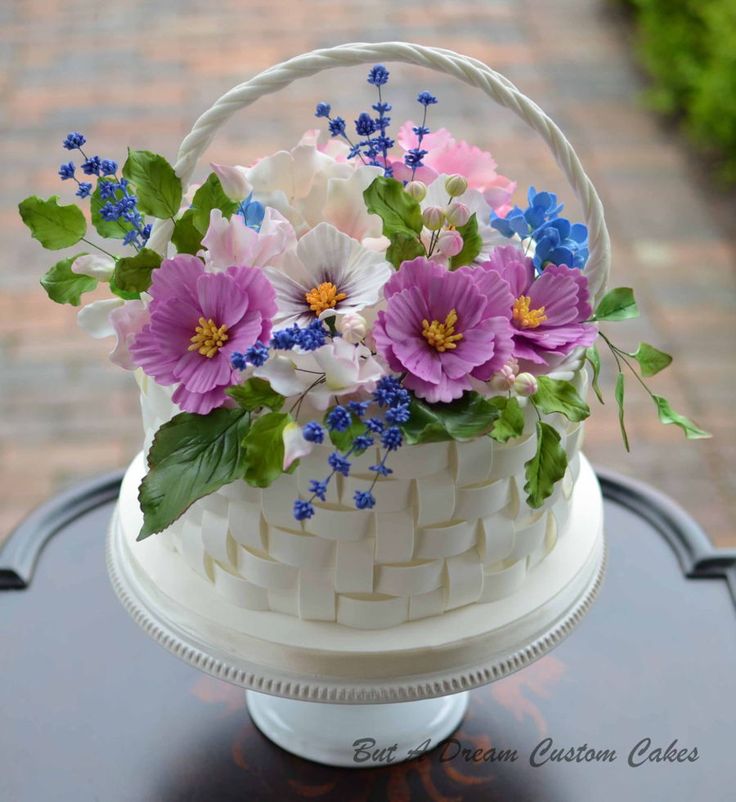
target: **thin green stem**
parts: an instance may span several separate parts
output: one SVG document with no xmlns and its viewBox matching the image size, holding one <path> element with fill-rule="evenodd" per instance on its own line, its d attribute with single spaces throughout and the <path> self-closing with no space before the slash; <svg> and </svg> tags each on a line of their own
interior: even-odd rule
<svg viewBox="0 0 736 802">
<path fill-rule="evenodd" d="M 599 331 L 599 334 L 607 344 L 613 355 L 616 361 L 619 372 L 622 372 L 621 367 L 621 360 L 625 364 L 650 397 L 654 398 L 654 394 L 652 392 L 628 359 L 628 354 L 617 347 L 606 337 L 606 335 Z"/>
<path fill-rule="evenodd" d="M 97 249 L 103 253 L 114 259 L 118 259 L 114 255 L 106 250 L 85 238 L 84 237 L 80 240 L 91 246 Z"/>
</svg>

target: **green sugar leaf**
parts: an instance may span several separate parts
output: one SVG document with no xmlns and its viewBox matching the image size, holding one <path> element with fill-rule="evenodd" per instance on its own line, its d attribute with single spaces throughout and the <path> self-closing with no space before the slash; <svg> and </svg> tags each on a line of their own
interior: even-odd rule
<svg viewBox="0 0 736 802">
<path fill-rule="evenodd" d="M 123 176 L 133 184 L 140 211 L 161 219 L 173 218 L 179 211 L 183 194 L 181 182 L 174 169 L 164 157 L 146 150 L 137 150 L 128 152 L 128 157 L 123 167 Z"/>
<path fill-rule="evenodd" d="M 664 397 L 653 395 L 652 397 L 656 405 L 660 422 L 664 424 L 674 424 L 680 428 L 688 439 L 707 439 L 712 437 L 712 434 L 702 429 L 689 419 L 673 410 L 668 402 Z"/>
<path fill-rule="evenodd" d="M 631 288 L 623 287 L 613 289 L 606 293 L 599 303 L 595 311 L 594 320 L 601 321 L 617 321 L 639 317 L 639 311 Z"/>
<path fill-rule="evenodd" d="M 215 173 L 211 173 L 205 182 L 201 185 L 193 196 L 191 209 L 192 215 L 191 222 L 203 237 L 209 228 L 210 220 L 210 214 L 213 209 L 219 209 L 225 218 L 229 218 L 238 208 L 239 204 L 227 197 L 223 189 L 219 178 Z"/>
<path fill-rule="evenodd" d="M 584 420 L 591 414 L 588 404 L 582 400 L 571 382 L 563 380 L 558 380 L 545 376 L 537 376 L 538 390 L 531 398 L 537 407 L 543 414 L 559 413 L 565 416 L 569 421 L 578 422 Z"/>
<path fill-rule="evenodd" d="M 521 436 L 524 428 L 524 413 L 515 397 L 498 396 L 489 400 L 500 413 L 488 435 L 497 442 L 505 443 L 512 438 Z"/>
<path fill-rule="evenodd" d="M 482 247 L 483 242 L 478 229 L 477 216 L 474 212 L 466 224 L 457 228 L 457 230 L 463 238 L 463 247 L 461 251 L 450 259 L 450 269 L 454 270 L 462 266 L 471 264 L 479 254 Z"/>
<path fill-rule="evenodd" d="M 290 414 L 281 412 L 270 412 L 254 420 L 243 441 L 246 454 L 245 459 L 246 466 L 244 479 L 250 484 L 257 487 L 267 487 L 275 481 L 283 472 L 283 463 L 285 450 L 283 439 L 283 430 L 293 419 Z"/>
<path fill-rule="evenodd" d="M 591 346 L 586 349 L 586 358 L 591 365 L 593 370 L 592 387 L 600 403 L 604 405 L 604 401 L 599 383 L 601 364 L 600 355 L 596 346 Z"/>
<path fill-rule="evenodd" d="M 364 192 L 363 196 L 369 213 L 378 215 L 383 220 L 383 234 L 390 239 L 396 233 L 400 233 L 416 239 L 421 232 L 423 227 L 421 209 L 419 203 L 406 192 L 402 183 L 393 178 L 377 177 Z"/>
<path fill-rule="evenodd" d="M 117 289 L 124 293 L 133 294 L 143 292 L 150 287 L 153 271 L 160 266 L 162 258 L 159 254 L 152 250 L 144 248 L 134 256 L 121 258 L 117 262 L 111 280 Z"/>
<path fill-rule="evenodd" d="M 265 407 L 273 411 L 279 411 L 284 404 L 285 398 L 274 390 L 268 381 L 253 376 L 241 384 L 229 388 L 226 392 L 242 409 L 251 412 Z"/>
<path fill-rule="evenodd" d="M 672 356 L 664 352 L 647 343 L 640 342 L 635 352 L 628 354 L 639 362 L 642 377 L 650 377 L 655 375 L 667 367 L 672 361 Z"/>
<path fill-rule="evenodd" d="M 139 500 L 145 519 L 137 540 L 142 540 L 165 529 L 181 516 L 194 502 L 242 476 L 246 465 L 243 441 L 249 425 L 249 415 L 242 409 L 218 408 L 206 415 L 180 413 L 158 429 L 148 456 L 148 471 L 139 488 Z"/>
<path fill-rule="evenodd" d="M 194 223 L 194 219 L 195 213 L 193 209 L 188 209 L 175 223 L 174 229 L 172 235 L 172 241 L 179 254 L 185 253 L 195 255 L 201 248 L 201 242 L 203 235 L 197 228 Z"/>
<path fill-rule="evenodd" d="M 538 421 L 536 425 L 537 447 L 535 454 L 525 465 L 525 472 L 526 482 L 524 489 L 527 494 L 527 503 L 534 509 L 541 507 L 545 500 L 552 494 L 555 484 L 564 477 L 567 466 L 567 455 L 561 443 L 560 435 L 554 427 L 542 421 Z"/>
<path fill-rule="evenodd" d="M 73 246 L 83 238 L 87 229 L 85 217 L 81 210 L 74 204 L 62 206 L 58 205 L 58 196 L 53 196 L 46 200 L 40 198 L 36 196 L 31 196 L 22 201 L 19 205 L 20 216 L 34 238 L 38 240 L 46 249 L 57 250 Z"/>
<path fill-rule="evenodd" d="M 411 419 L 401 427 L 408 444 L 457 440 L 461 441 L 473 439 L 486 434 L 491 430 L 500 413 L 492 401 L 471 390 L 463 394 L 461 398 L 449 403 L 437 403 L 433 404 L 414 398 L 410 405 Z"/>
<path fill-rule="evenodd" d="M 61 304 L 70 304 L 74 306 L 81 305 L 81 294 L 94 290 L 98 283 L 97 279 L 89 276 L 75 273 L 71 270 L 72 263 L 80 256 L 85 254 L 78 254 L 58 262 L 50 268 L 42 278 L 40 282 L 50 299 Z"/>
<path fill-rule="evenodd" d="M 625 426 L 624 417 L 624 374 L 620 371 L 617 376 L 615 388 L 615 399 L 618 406 L 618 417 L 620 429 L 624 444 L 627 451 L 630 451 L 630 446 L 628 437 Z"/>
</svg>

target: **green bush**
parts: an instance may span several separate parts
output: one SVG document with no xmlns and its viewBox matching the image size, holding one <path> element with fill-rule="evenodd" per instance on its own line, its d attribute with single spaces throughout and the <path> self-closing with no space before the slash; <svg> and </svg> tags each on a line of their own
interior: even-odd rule
<svg viewBox="0 0 736 802">
<path fill-rule="evenodd" d="M 653 107 L 665 113 L 681 115 L 687 132 L 703 148 L 720 156 L 723 162 L 725 176 L 733 182 L 736 178 L 736 0 L 625 0 L 634 12 L 638 29 L 638 47 L 643 63 L 654 81 L 648 97 Z"/>
</svg>

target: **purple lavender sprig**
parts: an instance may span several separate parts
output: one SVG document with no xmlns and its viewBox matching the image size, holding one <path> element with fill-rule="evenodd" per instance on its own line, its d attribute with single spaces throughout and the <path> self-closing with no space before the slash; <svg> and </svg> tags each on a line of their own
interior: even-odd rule
<svg viewBox="0 0 736 802">
<path fill-rule="evenodd" d="M 417 143 L 416 147 L 409 149 L 404 157 L 404 164 L 412 169 L 411 180 L 414 180 L 416 170 L 423 166 L 423 158 L 427 155 L 428 151 L 422 148 L 422 143 L 425 136 L 430 133 L 430 129 L 426 126 L 428 105 L 435 105 L 438 101 L 437 98 L 427 91 L 418 93 L 417 100 L 423 107 L 423 118 L 420 126 L 414 126 L 412 130 L 417 137 Z"/>
<path fill-rule="evenodd" d="M 85 136 L 78 132 L 70 132 L 62 143 L 66 150 L 79 152 L 83 160 L 80 168 L 85 175 L 98 177 L 99 198 L 108 202 L 100 208 L 100 214 L 102 219 L 108 222 L 118 222 L 125 232 L 123 240 L 124 245 L 132 245 L 139 251 L 144 247 L 150 237 L 151 226 L 145 223 L 144 219 L 137 207 L 137 198 L 129 190 L 129 182 L 124 178 L 117 176 L 118 164 L 113 160 L 87 155 L 83 148 L 87 141 Z M 58 173 L 61 180 L 74 180 L 78 187 L 75 194 L 82 199 L 90 197 L 93 190 L 92 183 L 78 180 L 74 161 L 68 161 L 59 167 Z M 130 229 L 126 231 L 125 223 L 129 224 Z"/>
<path fill-rule="evenodd" d="M 350 457 L 356 453 L 361 453 L 376 442 L 374 436 L 379 436 L 383 452 L 378 463 L 369 468 L 375 475 L 367 490 L 356 490 L 353 499 L 357 509 L 372 509 L 375 505 L 374 489 L 379 478 L 388 476 L 393 472 L 386 464 L 389 455 L 403 445 L 403 435 L 399 427 L 410 419 L 410 397 L 397 378 L 391 376 L 380 379 L 370 401 L 352 402 L 334 407 L 327 416 L 325 423 L 330 432 L 347 432 L 355 417 L 365 425 L 363 431 L 352 439 L 350 446 L 344 453 L 333 451 L 327 459 L 331 471 L 323 480 L 311 480 L 309 489 L 312 495 L 307 499 L 295 499 L 293 510 L 294 517 L 300 522 L 315 515 L 314 500 L 325 501 L 330 482 L 336 474 L 348 476 L 351 468 Z M 303 426 L 303 435 L 308 442 L 323 443 L 325 435 L 325 428 L 315 420 Z M 377 407 L 377 415 L 366 417 L 371 406 Z"/>
</svg>

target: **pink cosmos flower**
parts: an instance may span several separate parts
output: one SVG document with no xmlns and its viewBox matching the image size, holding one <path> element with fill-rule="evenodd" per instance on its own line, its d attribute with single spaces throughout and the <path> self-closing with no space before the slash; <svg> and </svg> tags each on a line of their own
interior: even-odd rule
<svg viewBox="0 0 736 802">
<path fill-rule="evenodd" d="M 591 345 L 597 335 L 597 326 L 586 322 L 591 315 L 592 309 L 589 299 L 588 280 L 580 269 L 559 265 L 548 265 L 537 278 L 532 262 L 515 245 L 497 247 L 492 254 L 490 260 L 478 266 L 475 270 L 499 274 L 508 284 L 513 296 L 511 312 L 514 340 L 513 354 L 518 359 L 541 365 L 553 365 L 558 357 L 568 355 L 575 347 Z"/>
<path fill-rule="evenodd" d="M 248 267 L 230 267 L 222 273 L 206 273 L 204 265 L 197 257 L 183 254 L 165 261 L 154 273 L 149 293 L 153 297 L 148 310 L 151 319 L 136 336 L 130 350 L 134 362 L 161 385 L 178 384 L 172 398 L 184 411 L 206 414 L 226 401 L 225 389 L 238 381 L 239 374 L 231 367 L 230 357 L 234 351 L 242 352 L 259 340 L 268 342 L 272 327 L 271 320 L 276 311 L 275 292 L 260 269 Z"/>
<path fill-rule="evenodd" d="M 447 129 L 441 128 L 424 136 L 421 147 L 429 152 L 423 159 L 424 167 L 416 171 L 415 178 L 429 184 L 439 175 L 459 174 L 467 179 L 469 188 L 481 191 L 486 201 L 501 217 L 511 208 L 509 201 L 516 188 L 516 183 L 496 172 L 497 164 L 489 152 L 484 151 L 462 140 L 456 140 Z M 417 135 L 413 133 L 414 122 L 408 121 L 401 126 L 396 140 L 405 151 L 417 146 Z M 400 180 L 410 180 L 412 171 L 404 165 L 402 161 L 393 161 L 394 177 Z"/>
<path fill-rule="evenodd" d="M 373 330 L 377 348 L 393 372 L 408 372 L 404 385 L 429 402 L 448 402 L 459 397 L 471 387 L 469 376 L 485 381 L 508 360 L 512 350 L 512 329 L 509 320 L 513 299 L 507 283 L 495 272 L 466 269 L 450 272 L 437 263 L 421 257 L 404 263 L 383 288 L 387 304 L 385 311 L 379 311 Z"/>
</svg>

